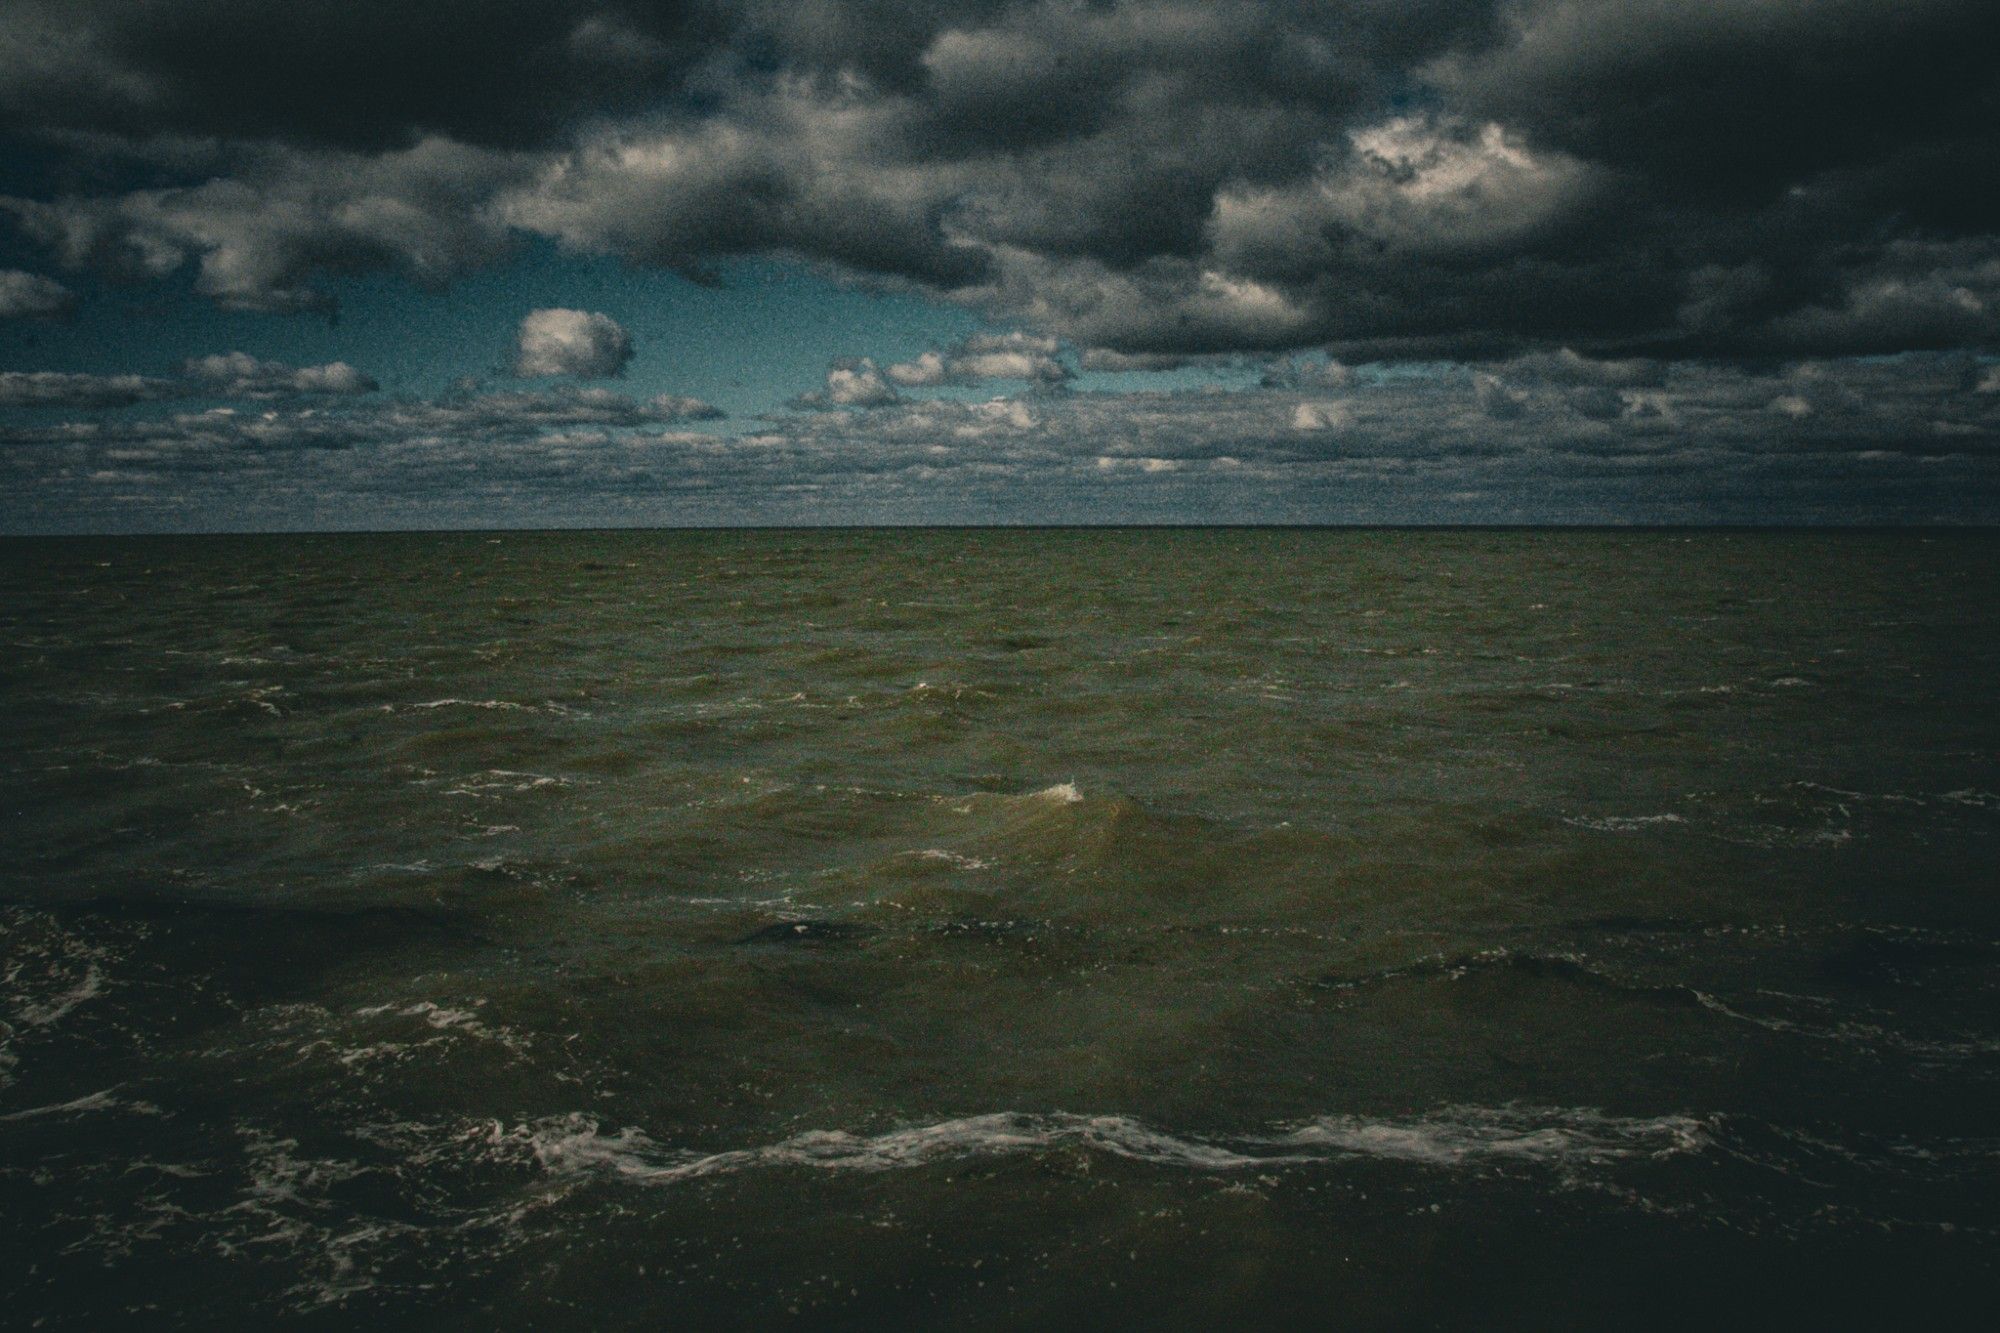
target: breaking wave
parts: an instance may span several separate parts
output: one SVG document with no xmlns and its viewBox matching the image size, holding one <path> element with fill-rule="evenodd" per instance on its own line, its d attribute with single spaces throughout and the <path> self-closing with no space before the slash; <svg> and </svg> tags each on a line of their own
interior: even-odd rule
<svg viewBox="0 0 2000 1333">
<path fill-rule="evenodd" d="M 1229 1137 L 1175 1135 L 1124 1115 L 990 1113 L 868 1135 L 814 1130 L 771 1144 L 704 1154 L 666 1148 L 632 1126 L 608 1133 L 581 1112 L 506 1128 L 496 1121 L 472 1135 L 500 1154 L 530 1159 L 552 1174 L 601 1173 L 657 1186 L 762 1168 L 807 1168 L 841 1171 L 891 1171 L 965 1158 L 994 1158 L 1073 1149 L 1186 1170 L 1220 1172 L 1356 1158 L 1396 1161 L 1445 1168 L 1476 1168 L 1512 1164 L 1574 1169 L 1634 1158 L 1661 1158 L 1703 1151 L 1711 1142 L 1710 1125 L 1696 1116 L 1619 1117 L 1586 1108 L 1508 1107 L 1450 1107 L 1409 1119 L 1374 1119 L 1344 1115 L 1320 1117 L 1280 1133 Z"/>
</svg>

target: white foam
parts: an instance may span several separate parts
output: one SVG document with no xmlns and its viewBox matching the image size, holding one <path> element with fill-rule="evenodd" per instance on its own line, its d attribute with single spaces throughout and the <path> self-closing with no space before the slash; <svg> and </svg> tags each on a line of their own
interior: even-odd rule
<svg viewBox="0 0 2000 1333">
<path fill-rule="evenodd" d="M 1891 1051 L 1922 1058 L 1951 1060 L 1988 1057 L 2000 1053 L 2000 1040 L 1967 1034 L 1928 1037 L 1908 1035 L 1879 1025 L 1853 1020 L 1832 1023 L 1803 1021 L 1778 1015 L 1752 1013 L 1733 1007 L 1707 991 L 1692 991 L 1697 1001 L 1710 1012 L 1772 1032 L 1843 1045 L 1870 1052 Z M 1782 992 L 1766 991 L 1765 995 L 1823 1005 L 1819 998 L 1790 996 Z"/>
<path fill-rule="evenodd" d="M 1032 810 L 1053 806 L 1064 806 L 1082 802 L 1085 798 L 1077 784 L 1071 780 L 1036 790 L 1014 794 L 979 793 L 963 798 L 957 798 L 951 808 L 959 815 L 969 815 L 982 808 L 998 808 L 1004 810 Z"/>
<path fill-rule="evenodd" d="M 79 1006 L 104 993 L 104 976 L 96 963 L 87 966 L 83 977 L 69 989 L 44 1001 L 24 1004 L 15 1009 L 14 1018 L 20 1023 L 37 1027 L 52 1026 Z"/>
<path fill-rule="evenodd" d="M 992 1113 L 870 1135 L 815 1130 L 768 1145 L 704 1154 L 666 1149 L 634 1126 L 608 1133 L 580 1112 L 506 1129 L 496 1121 L 467 1136 L 503 1153 L 526 1155 L 551 1174 L 608 1173 L 644 1183 L 662 1185 L 770 1166 L 843 1171 L 889 1171 L 963 1158 L 1007 1156 L 1069 1148 L 1188 1170 L 1218 1172 L 1356 1158 L 1398 1161 L 1442 1168 L 1515 1164 L 1570 1168 L 1632 1158 L 1656 1158 L 1702 1151 L 1711 1141 L 1705 1122 L 1691 1116 L 1614 1117 L 1595 1110 L 1537 1107 L 1451 1107 L 1408 1120 L 1374 1120 L 1350 1116 L 1324 1116 L 1283 1134 L 1221 1138 L 1172 1135 L 1124 1115 Z"/>
<path fill-rule="evenodd" d="M 105 1089 L 63 1103 L 37 1107 L 0 1115 L 0 1122 L 15 1122 L 51 1116 L 89 1113 L 113 1110 L 124 1107 L 138 1114 L 160 1114 L 158 1107 L 146 1102 L 126 1102 L 112 1095 L 115 1089 Z"/>
<path fill-rule="evenodd" d="M 945 849 L 930 848 L 901 853 L 905 857 L 923 860 L 943 862 L 961 870 L 975 871 L 989 869 L 993 865 L 992 861 L 953 852 Z"/>
<path fill-rule="evenodd" d="M 353 1011 L 357 1017 L 373 1017 L 390 1016 L 421 1019 L 427 1027 L 443 1032 L 456 1032 L 497 1043 L 518 1052 L 528 1045 L 528 1039 L 507 1027 L 490 1025 L 481 1020 L 475 1010 L 486 1001 L 476 1001 L 474 1008 L 454 1008 L 440 1005 L 433 1001 L 425 1000 L 406 1004 L 389 1003 L 360 1007 Z"/>
<path fill-rule="evenodd" d="M 512 770 L 490 769 L 479 775 L 458 781 L 442 794 L 449 796 L 460 796 L 489 799 L 489 793 L 500 791 L 523 792 L 553 787 L 567 787 L 578 784 L 581 780 L 567 777 Z"/>
<path fill-rule="evenodd" d="M 489 710 L 516 711 L 538 711 L 533 706 L 513 701 L 490 699 L 485 700 L 463 699 L 454 696 L 431 701 L 416 703 L 412 707 L 420 709 L 431 710 L 448 707 L 465 707 Z"/>
<path fill-rule="evenodd" d="M 1609 832 L 1626 832 L 1654 826 L 1673 824 L 1683 824 L 1687 822 L 1683 816 L 1672 813 L 1649 815 L 1595 817 L 1579 816 L 1565 817 L 1564 822 L 1574 826 Z"/>
<path fill-rule="evenodd" d="M 1636 1157 L 1660 1157 L 1699 1151 L 1711 1141 L 1703 1121 L 1684 1115 L 1638 1118 L 1613 1117 L 1588 1109 L 1454 1107 L 1407 1123 L 1371 1121 L 1346 1116 L 1323 1118 L 1295 1132 L 1286 1142 L 1325 1146 L 1360 1155 L 1445 1166 L 1476 1162 L 1526 1161 L 1571 1165 Z"/>
<path fill-rule="evenodd" d="M 379 1060 L 400 1061 L 409 1051 L 432 1045 L 431 1041 L 417 1043 L 415 1047 L 407 1043 L 385 1041 L 364 1046 L 340 1049 L 335 1057 L 341 1065 L 351 1069 L 364 1066 Z"/>
</svg>

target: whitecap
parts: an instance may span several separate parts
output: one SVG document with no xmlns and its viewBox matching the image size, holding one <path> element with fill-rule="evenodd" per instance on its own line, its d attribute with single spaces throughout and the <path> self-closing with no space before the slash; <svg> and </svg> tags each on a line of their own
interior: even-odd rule
<svg viewBox="0 0 2000 1333">
<path fill-rule="evenodd" d="M 1687 822 L 1683 816 L 1672 813 L 1649 815 L 1592 817 L 1582 816 L 1569 816 L 1564 818 L 1564 822 L 1573 826 L 1608 832 L 1627 832 L 1649 827 L 1671 824 L 1683 824 Z"/>
<path fill-rule="evenodd" d="M 977 871 L 992 868 L 992 861 L 937 848 L 930 848 L 900 853 L 902 857 L 945 863 L 962 870 Z"/>
<path fill-rule="evenodd" d="M 512 1029 L 483 1022 L 475 1010 L 486 1004 L 484 1000 L 474 1001 L 472 1008 L 452 1008 L 427 999 L 409 1003 L 391 1002 L 361 1007 L 353 1011 L 357 1017 L 376 1018 L 387 1016 L 421 1019 L 426 1026 L 441 1032 L 456 1032 L 497 1043 L 519 1053 L 529 1044 L 529 1039 Z"/>
<path fill-rule="evenodd" d="M 1817 1022 L 1773 1014 L 1749 1012 L 1736 1008 L 1711 993 L 1694 989 L 1693 996 L 1709 1012 L 1775 1033 L 1842 1045 L 1874 1055 L 1887 1051 L 1922 1060 L 1955 1060 L 1978 1059 L 2000 1055 L 2000 1039 L 1966 1032 L 1922 1037 L 1856 1019 Z M 1793 997 L 1777 991 L 1764 991 L 1767 996 L 1824 1004 L 1816 997 Z"/>
<path fill-rule="evenodd" d="M 420 709 L 431 710 L 447 707 L 466 707 L 489 710 L 518 711 L 537 711 L 533 706 L 513 701 L 492 699 L 482 700 L 449 697 L 431 701 L 417 703 L 410 706 Z"/>
<path fill-rule="evenodd" d="M 1371 1121 L 1349 1116 L 1323 1118 L 1295 1132 L 1285 1142 L 1330 1147 L 1359 1155 L 1445 1166 L 1476 1162 L 1524 1161 L 1572 1165 L 1638 1157 L 1662 1157 L 1701 1151 L 1711 1143 L 1708 1125 L 1699 1118 L 1683 1115 L 1636 1118 L 1614 1117 L 1589 1109 L 1453 1107 L 1419 1119 L 1401 1122 Z"/>
<path fill-rule="evenodd" d="M 14 1021 L 38 1028 L 53 1027 L 77 1007 L 104 994 L 104 974 L 94 962 L 84 968 L 82 979 L 68 989 L 45 1000 L 33 1000 L 14 1009 Z"/>
<path fill-rule="evenodd" d="M 128 1102 L 113 1096 L 115 1088 L 102 1090 L 62 1103 L 31 1108 L 0 1115 L 0 1122 L 15 1122 L 51 1116 L 82 1114 L 114 1110 L 123 1108 L 135 1114 L 148 1115 L 161 1115 L 158 1107 L 143 1101 Z"/>
<path fill-rule="evenodd" d="M 1341 1115 L 1320 1117 L 1282 1133 L 1227 1137 L 1174 1135 L 1126 1115 L 991 1113 L 865 1135 L 836 1130 L 809 1131 L 774 1143 L 706 1154 L 665 1148 L 635 1126 L 607 1132 L 578 1112 L 508 1128 L 494 1121 L 466 1136 L 505 1156 L 523 1155 L 551 1174 L 607 1173 L 648 1184 L 663 1185 L 759 1168 L 786 1167 L 869 1172 L 907 1169 L 969 1157 L 1001 1157 L 1063 1149 L 1081 1150 L 1185 1170 L 1218 1172 L 1363 1158 L 1446 1168 L 1521 1165 L 1572 1168 L 1638 1158 L 1660 1158 L 1703 1151 L 1712 1143 L 1709 1123 L 1695 1116 L 1620 1117 L 1587 1108 L 1453 1106 L 1410 1120 L 1381 1120 Z"/>
</svg>

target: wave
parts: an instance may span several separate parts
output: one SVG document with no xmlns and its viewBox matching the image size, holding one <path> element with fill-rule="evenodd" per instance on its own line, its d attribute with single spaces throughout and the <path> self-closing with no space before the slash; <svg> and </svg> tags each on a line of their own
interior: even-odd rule
<svg viewBox="0 0 2000 1333">
<path fill-rule="evenodd" d="M 490 799 L 493 792 L 525 792 L 550 788 L 563 788 L 582 785 L 586 780 L 573 777 L 504 769 L 490 769 L 455 781 L 441 792 L 445 796 Z"/>
<path fill-rule="evenodd" d="M 1672 824 L 1684 824 L 1688 821 L 1680 814 L 1664 813 L 1649 815 L 1592 817 L 1584 816 L 1565 816 L 1563 823 L 1602 832 L 1628 832 L 1646 828 Z"/>
<path fill-rule="evenodd" d="M 1453 1169 L 1519 1165 L 1576 1168 L 1638 1158 L 1662 1158 L 1704 1151 L 1712 1143 L 1710 1122 L 1685 1113 L 1647 1118 L 1619 1117 L 1588 1108 L 1455 1106 L 1401 1121 L 1338 1115 L 1320 1117 L 1278 1134 L 1228 1137 L 1175 1135 L 1124 1115 L 989 1113 L 868 1135 L 839 1131 L 812 1131 L 769 1144 L 706 1154 L 665 1148 L 636 1127 L 607 1132 L 581 1112 L 507 1128 L 496 1122 L 470 1135 L 501 1155 L 526 1158 L 551 1174 L 601 1173 L 654 1186 L 758 1169 L 789 1168 L 873 1172 L 910 1169 L 963 1158 L 998 1158 L 1073 1149 L 1188 1171 L 1221 1172 L 1361 1158 Z"/>
<path fill-rule="evenodd" d="M 116 985 L 111 970 L 121 957 L 110 944 L 69 929 L 55 913 L 22 905 L 0 903 L 0 1088 L 10 1085 L 19 1066 L 24 1045 L 62 1026 L 72 1013 L 105 996 Z"/>
<path fill-rule="evenodd" d="M 1084 793 L 1073 779 L 1031 791 L 1010 794 L 982 792 L 954 801 L 954 810 L 960 814 L 970 814 L 982 808 L 995 808 L 1005 810 L 1028 811 L 1079 804 L 1085 800 Z"/>
<path fill-rule="evenodd" d="M 466 708 L 487 711 L 538 713 L 566 717 L 589 718 L 591 713 L 546 699 L 538 703 L 526 703 L 515 700 L 466 698 L 453 696 L 401 705 L 393 704 L 379 705 L 382 712 L 393 713 L 405 709 L 431 711 L 448 708 Z"/>
<path fill-rule="evenodd" d="M 1872 1054 L 1888 1051 L 1923 1060 L 1966 1060 L 2000 1055 L 2000 1039 L 1962 1032 L 1920 1037 L 1859 1019 L 1817 1022 L 1778 1015 L 1747 1013 L 1706 992 L 1696 991 L 1694 995 L 1704 1008 L 1727 1019 L 1755 1026 L 1768 1032 L 1837 1044 Z"/>
<path fill-rule="evenodd" d="M 66 1102 L 29 1108 L 0 1115 L 0 1122 L 18 1122 L 55 1116 L 65 1116 L 123 1109 L 135 1114 L 157 1116 L 163 1114 L 159 1107 L 150 1102 L 125 1100 L 112 1095 L 117 1089 L 112 1088 L 81 1096 Z"/>
<path fill-rule="evenodd" d="M 901 857 L 930 862 L 941 862 L 960 870 L 975 871 L 990 869 L 995 862 L 939 848 L 929 848 L 899 853 Z"/>
<path fill-rule="evenodd" d="M 1919 1035 L 1898 1031 L 1862 1017 L 1827 1017 L 1819 1012 L 1835 1001 L 1763 989 L 1753 999 L 1734 997 L 1728 1001 L 1709 991 L 1680 982 L 1653 982 L 1622 976 L 1593 965 L 1579 955 L 1494 948 L 1471 953 L 1432 956 L 1404 965 L 1351 976 L 1324 976 L 1312 984 L 1331 991 L 1357 991 L 1405 980 L 1457 980 L 1482 972 L 1508 973 L 1579 986 L 1663 1005 L 1697 1008 L 1729 1021 L 1749 1025 L 1771 1033 L 1836 1044 L 1870 1055 L 1889 1053 L 1925 1060 L 1968 1060 L 2000 1055 L 2000 1038 L 1962 1032 Z M 1815 1018 L 1752 1010 L 1757 1008 L 1815 1007 Z"/>
<path fill-rule="evenodd" d="M 1596 967 L 1577 954 L 1513 950 L 1501 947 L 1453 955 L 1434 955 L 1403 965 L 1352 976 L 1324 976 L 1315 984 L 1334 991 L 1354 991 L 1404 979 L 1458 979 L 1479 972 L 1505 972 L 1558 981 L 1671 1004 L 1692 1006 L 1702 1004 L 1702 993 L 1692 987 L 1676 983 L 1653 983 L 1621 976 Z"/>
<path fill-rule="evenodd" d="M 524 1051 L 531 1043 L 531 1039 L 507 1026 L 483 1021 L 476 1011 L 486 1005 L 485 999 L 475 999 L 469 1008 L 453 1008 L 428 1000 L 383 1003 L 355 1008 L 354 1017 L 372 1019 L 416 1019 L 427 1029 L 448 1033 L 456 1032 L 498 1044 L 518 1053 Z"/>
</svg>

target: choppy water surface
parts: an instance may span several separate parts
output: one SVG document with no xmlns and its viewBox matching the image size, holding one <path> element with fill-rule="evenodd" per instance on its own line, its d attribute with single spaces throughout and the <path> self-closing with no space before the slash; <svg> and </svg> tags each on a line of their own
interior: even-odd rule
<svg viewBox="0 0 2000 1333">
<path fill-rule="evenodd" d="M 880 532 L 16 541 L 0 559 L 0 1323 L 455 1326 L 1581 1325 L 1977 1317 L 2000 1257 L 2000 710 L 2000 543 L 1993 536 L 1374 532 Z"/>
</svg>

